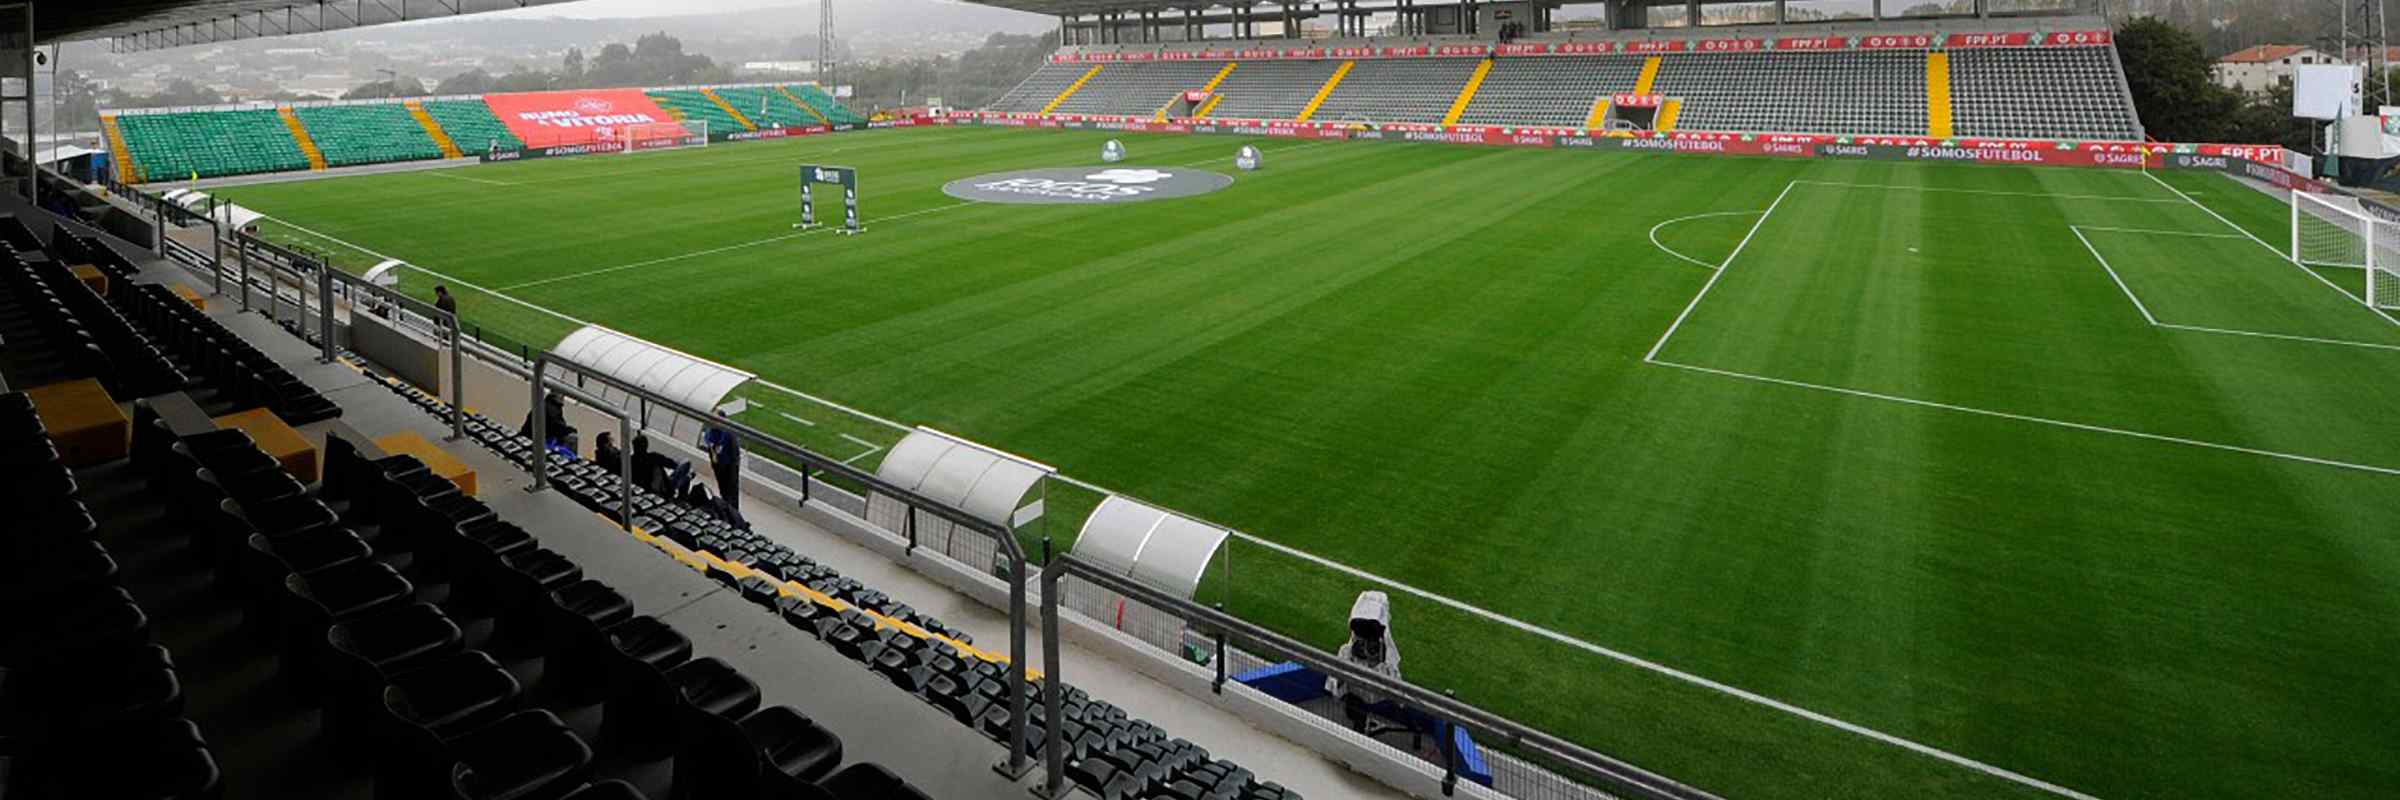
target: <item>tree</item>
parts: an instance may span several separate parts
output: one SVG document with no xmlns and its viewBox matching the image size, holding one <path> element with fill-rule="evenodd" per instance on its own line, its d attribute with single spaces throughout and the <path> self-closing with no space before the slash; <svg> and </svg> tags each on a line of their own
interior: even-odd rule
<svg viewBox="0 0 2400 800">
<path fill-rule="evenodd" d="M 432 92 L 437 95 L 449 95 L 482 94 L 493 91 L 495 80 L 489 73 L 479 67 L 440 81 Z"/>
<path fill-rule="evenodd" d="M 579 83 L 584 79 L 586 66 L 585 57 L 580 48 L 570 47 L 566 52 L 562 60 L 562 78 L 569 83 Z"/>
<path fill-rule="evenodd" d="M 2156 17 L 2143 17 L 2120 26 L 2114 39 L 2136 109 L 2151 137 L 2163 141 L 2196 142 L 2224 141 L 2231 132 L 2232 119 L 2245 103 L 2236 91 L 2214 83 L 2211 71 L 2212 64 L 2197 37 Z"/>
<path fill-rule="evenodd" d="M 356 87 L 343 95 L 341 99 L 373 99 L 419 97 L 427 94 L 421 80 L 410 76 L 399 76 L 390 80 L 370 82 Z"/>
</svg>

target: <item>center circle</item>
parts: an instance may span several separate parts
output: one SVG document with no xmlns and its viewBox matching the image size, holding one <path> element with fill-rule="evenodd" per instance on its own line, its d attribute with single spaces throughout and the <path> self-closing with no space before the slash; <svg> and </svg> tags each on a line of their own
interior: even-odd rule
<svg viewBox="0 0 2400 800">
<path fill-rule="evenodd" d="M 947 195 L 967 200 L 1011 204 L 1115 204 L 1195 196 L 1220 190 L 1234 182 L 1231 176 L 1189 168 L 1109 165 L 1104 167 L 1051 168 L 994 173 L 951 181 L 942 188 Z"/>
</svg>

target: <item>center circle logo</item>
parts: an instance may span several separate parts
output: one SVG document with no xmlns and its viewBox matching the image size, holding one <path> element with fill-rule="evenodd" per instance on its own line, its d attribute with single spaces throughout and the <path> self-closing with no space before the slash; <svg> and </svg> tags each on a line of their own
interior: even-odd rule
<svg viewBox="0 0 2400 800">
<path fill-rule="evenodd" d="M 1195 196 L 1220 190 L 1234 182 L 1231 176 L 1195 169 L 1160 167 L 1113 167 L 1102 169 L 1081 167 L 1026 170 L 988 174 L 951 181 L 942 188 L 946 194 L 962 199 L 1003 204 L 1114 204 Z"/>
</svg>

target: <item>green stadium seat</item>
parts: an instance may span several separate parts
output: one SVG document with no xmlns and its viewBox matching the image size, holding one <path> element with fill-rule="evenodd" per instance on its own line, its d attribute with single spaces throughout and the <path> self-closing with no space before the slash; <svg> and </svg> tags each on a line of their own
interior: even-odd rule
<svg viewBox="0 0 2400 800">
<path fill-rule="evenodd" d="M 718 95 L 761 127 L 808 127 L 820 124 L 817 117 L 772 87 L 754 86 L 748 87 L 720 88 L 716 90 Z"/>
<path fill-rule="evenodd" d="M 422 104 L 426 111 L 445 131 L 459 149 L 469 155 L 487 152 L 495 147 L 505 150 L 522 148 L 525 144 L 499 120 L 482 99 L 427 101 Z"/>
<path fill-rule="evenodd" d="M 827 120 L 834 124 L 861 124 L 867 121 L 864 117 L 842 105 L 822 88 L 812 84 L 796 84 L 787 87 L 793 94 L 825 116 Z"/>
<path fill-rule="evenodd" d="M 394 101 L 365 104 L 310 106 L 295 107 L 294 111 L 323 155 L 328 166 L 337 167 L 354 165 L 441 158 L 440 148 L 402 103 Z"/>
<path fill-rule="evenodd" d="M 187 178 L 195 173 L 205 177 L 306 169 L 309 162 L 276 112 L 271 109 L 242 110 L 123 115 L 118 121 L 130 156 L 143 173 L 156 182 Z"/>
<path fill-rule="evenodd" d="M 683 119 L 705 121 L 712 135 L 747 130 L 742 124 L 697 89 L 680 90 L 654 90 L 646 93 L 663 107 L 681 114 Z"/>
</svg>

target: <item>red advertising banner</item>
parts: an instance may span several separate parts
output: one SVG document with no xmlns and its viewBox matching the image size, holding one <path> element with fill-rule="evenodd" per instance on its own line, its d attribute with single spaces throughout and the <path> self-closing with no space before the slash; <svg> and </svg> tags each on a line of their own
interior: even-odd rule
<svg viewBox="0 0 2400 800">
<path fill-rule="evenodd" d="M 1634 54 L 1654 54 L 1659 53 L 1682 52 L 1686 51 L 1688 44 L 1685 40 L 1642 40 L 1622 43 L 1622 52 Z"/>
<path fill-rule="evenodd" d="M 1496 55 L 1507 56 L 1516 56 L 1539 55 L 1550 52 L 1550 46 L 1542 43 L 1510 43 L 1498 45 L 1495 51 Z"/>
<path fill-rule="evenodd" d="M 1424 57 L 1430 54 L 1429 48 L 1422 46 L 1402 47 L 1386 48 L 1382 49 L 1382 55 L 1389 58 L 1412 57 Z"/>
<path fill-rule="evenodd" d="M 1602 54 L 1612 52 L 1613 43 L 1604 41 L 1598 42 L 1568 42 L 1557 45 L 1553 52 L 1563 55 Z"/>
<path fill-rule="evenodd" d="M 1141 62 L 1154 60 L 1158 55 L 1153 52 L 1129 52 L 1122 55 L 1122 60 L 1130 62 Z"/>
<path fill-rule="evenodd" d="M 1830 37 L 1788 37 L 1777 40 L 1775 47 L 1779 50 L 1804 51 L 1823 51 L 1848 49 L 1851 41 L 1845 37 Z"/>
<path fill-rule="evenodd" d="M 1703 40 L 1698 43 L 1698 51 L 1703 52 L 1750 52 L 1765 49 L 1765 40 L 1753 38 L 1741 38 L 1739 39 L 1719 39 Z"/>
<path fill-rule="evenodd" d="M 1995 47 L 2025 47 L 2031 44 L 2031 33 L 1982 33 L 1964 34 L 1950 34 L 1945 40 L 1945 47 L 1956 49 Z"/>
<path fill-rule="evenodd" d="M 1284 50 L 1282 57 L 1292 59 L 1321 59 L 1325 57 L 1325 51 L 1321 48 L 1296 49 Z"/>
<path fill-rule="evenodd" d="M 1908 35 L 1881 35 L 1861 37 L 1857 41 L 1857 46 L 1861 49 L 1927 49 L 1934 46 L 1935 38 L 1929 34 L 1912 34 Z"/>
<path fill-rule="evenodd" d="M 1333 48 L 1327 51 L 1328 55 L 1333 58 L 1349 59 L 1372 58 L 1376 57 L 1377 49 L 1370 47 L 1347 47 L 1343 48 Z"/>
<path fill-rule="evenodd" d="M 2043 46 L 2059 47 L 2104 46 L 2113 42 L 2112 32 L 2107 30 L 2096 31 L 2060 32 L 2043 35 L 2039 44 Z"/>
<path fill-rule="evenodd" d="M 1279 57 L 1279 51 L 1271 48 L 1255 48 L 1239 50 L 1238 57 L 1242 59 L 1273 59 Z"/>
<path fill-rule="evenodd" d="M 1662 95 L 1656 94 L 1643 94 L 1622 93 L 1613 95 L 1610 102 L 1613 106 L 1624 108 L 1657 108 L 1663 106 L 1666 98 Z"/>
<path fill-rule="evenodd" d="M 1183 94 L 1184 101 L 1188 103 L 1201 103 L 1206 101 L 1209 97 L 1211 92 L 1204 90 L 1186 90 Z"/>
<path fill-rule="evenodd" d="M 615 141 L 621 128 L 630 125 L 670 122 L 672 118 L 639 89 L 598 90 L 491 94 L 484 96 L 494 115 L 527 145 L 538 147 Z"/>
<path fill-rule="evenodd" d="M 1470 56 L 1483 56 L 1488 54 L 1488 48 L 1480 44 L 1463 44 L 1459 45 L 1442 45 L 1434 49 L 1433 55 L 1443 57 Z"/>
</svg>

